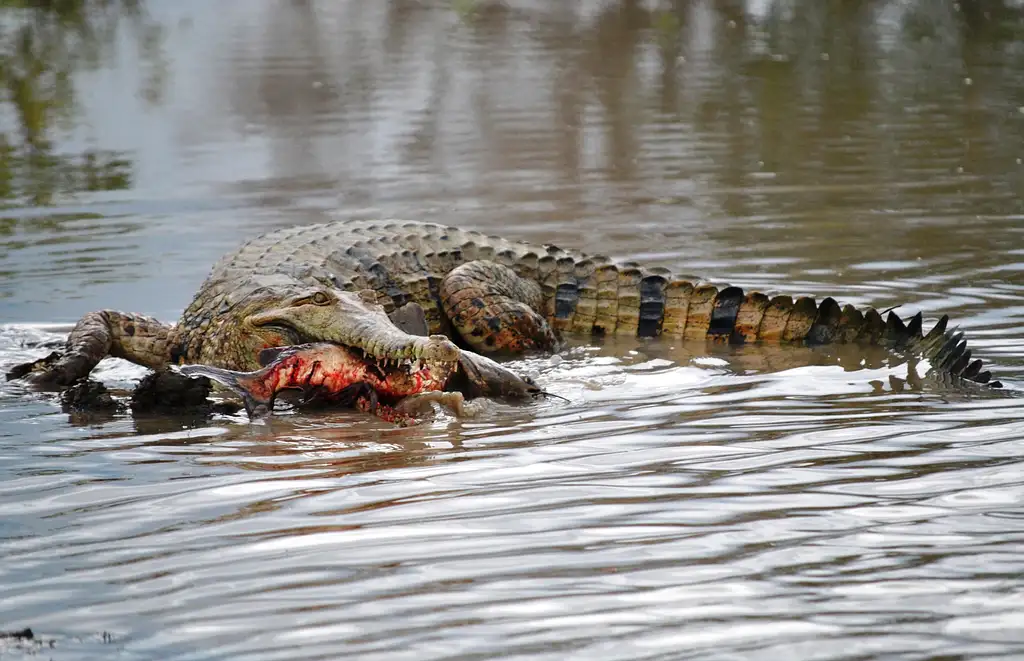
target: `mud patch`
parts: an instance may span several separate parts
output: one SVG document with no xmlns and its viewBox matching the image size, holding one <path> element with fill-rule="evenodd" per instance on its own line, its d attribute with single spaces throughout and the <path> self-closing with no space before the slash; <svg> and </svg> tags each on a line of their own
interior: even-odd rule
<svg viewBox="0 0 1024 661">
<path fill-rule="evenodd" d="M 230 401 L 210 401 L 209 396 L 212 389 L 212 382 L 205 377 L 191 378 L 169 370 L 157 370 L 145 376 L 133 391 L 130 400 L 129 407 L 133 414 L 210 414 L 215 413 L 232 414 L 242 409 L 241 404 Z"/>
<path fill-rule="evenodd" d="M 115 396 L 103 383 L 90 379 L 80 380 L 61 392 L 58 398 L 63 412 L 74 414 L 107 414 L 131 413 L 136 416 L 157 415 L 170 415 L 207 416 L 213 414 L 234 414 L 242 408 L 241 404 L 233 401 L 210 401 L 209 396 L 213 386 L 207 378 L 191 378 L 166 370 L 159 370 L 144 376 L 129 397 Z"/>
<path fill-rule="evenodd" d="M 62 410 L 66 413 L 94 412 L 99 413 L 117 413 L 124 409 L 123 404 L 116 400 L 102 383 L 88 379 L 76 382 L 61 392 L 59 398 Z"/>
</svg>

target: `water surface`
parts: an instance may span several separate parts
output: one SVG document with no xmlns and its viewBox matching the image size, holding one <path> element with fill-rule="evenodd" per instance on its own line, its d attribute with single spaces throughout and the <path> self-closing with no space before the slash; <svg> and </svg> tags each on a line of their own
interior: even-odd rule
<svg viewBox="0 0 1024 661">
<path fill-rule="evenodd" d="M 260 231 L 339 218 L 391 217 L 430 220 L 639 260 L 722 282 L 954 318 L 1008 392 L 974 395 L 915 378 L 915 366 L 882 355 L 619 340 L 598 347 L 581 342 L 557 358 L 515 363 L 564 398 L 526 407 L 495 405 L 484 417 L 396 429 L 351 412 L 285 413 L 262 425 L 231 416 L 205 420 L 68 415 L 50 398 L 0 383 L 0 630 L 29 627 L 55 645 L 40 652 L 53 659 L 692 659 L 985 659 L 1023 656 L 1024 424 L 1017 391 L 1024 375 L 1024 207 L 1024 15 L 1016 3 L 842 2 L 533 2 L 198 0 L 151 2 L 96 0 L 37 10 L 3 9 L 0 73 L 10 93 L 0 106 L 0 368 L 43 354 L 82 313 L 108 306 L 175 320 L 217 257 Z M 145 371 L 110 360 L 96 374 L 114 388 L 129 388 Z M 6 646 L 0 657 L 26 658 L 37 649 Z"/>
</svg>

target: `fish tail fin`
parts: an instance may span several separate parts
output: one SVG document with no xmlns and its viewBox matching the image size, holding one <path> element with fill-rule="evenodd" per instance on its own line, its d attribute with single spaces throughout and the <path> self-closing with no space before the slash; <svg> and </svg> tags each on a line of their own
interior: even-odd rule
<svg viewBox="0 0 1024 661">
<path fill-rule="evenodd" d="M 247 413 L 250 418 L 266 416 L 273 408 L 273 394 L 268 398 L 260 398 L 254 392 L 252 385 L 253 373 L 235 371 L 199 364 L 191 364 L 177 367 L 180 373 L 191 378 L 206 377 L 222 385 L 241 397 Z"/>
</svg>

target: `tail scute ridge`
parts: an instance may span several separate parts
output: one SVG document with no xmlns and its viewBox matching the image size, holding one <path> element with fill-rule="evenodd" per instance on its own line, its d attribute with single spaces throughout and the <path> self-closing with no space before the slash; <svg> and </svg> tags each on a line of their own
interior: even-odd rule
<svg viewBox="0 0 1024 661">
<path fill-rule="evenodd" d="M 863 312 L 863 326 L 854 341 L 883 345 L 894 350 L 915 354 L 931 362 L 935 370 L 945 376 L 973 382 L 995 388 L 1003 386 L 999 381 L 992 380 L 990 372 L 984 369 L 981 359 L 973 359 L 963 332 L 955 328 L 949 328 L 949 318 L 944 314 L 927 333 L 923 334 L 923 315 L 919 312 L 906 322 L 890 309 L 886 313 L 884 323 L 880 314 L 872 307 Z M 857 318 L 851 311 L 843 309 L 843 318 L 853 321 Z M 836 338 L 844 337 L 840 331 Z"/>
<path fill-rule="evenodd" d="M 952 373 L 962 376 L 964 370 L 970 362 L 971 352 L 969 349 L 964 351 L 963 355 L 956 361 L 950 369 Z"/>
<path fill-rule="evenodd" d="M 887 316 L 884 337 L 885 341 L 895 348 L 901 348 L 905 347 L 909 338 L 908 336 L 907 327 L 899 316 L 894 311 L 889 311 Z"/>
<path fill-rule="evenodd" d="M 973 380 L 980 373 L 983 366 L 983 361 L 979 359 L 976 359 L 968 365 L 961 374 L 962 377 L 966 379 Z"/>
<path fill-rule="evenodd" d="M 906 327 L 908 335 L 915 340 L 919 340 L 922 338 L 923 316 L 921 312 L 918 312 L 908 323 Z"/>
<path fill-rule="evenodd" d="M 929 355 L 936 351 L 945 341 L 946 331 L 949 320 L 948 315 L 943 315 L 931 330 L 922 339 L 920 343 L 920 350 L 925 355 Z"/>
<path fill-rule="evenodd" d="M 921 341 L 920 354 L 931 362 L 935 369 L 948 376 L 985 385 L 992 388 L 999 388 L 1003 385 L 997 380 L 992 380 L 990 371 L 983 369 L 983 361 L 979 359 L 972 360 L 972 353 L 967 347 L 967 342 L 962 331 L 955 328 L 947 330 L 948 317 L 944 315 Z"/>
<path fill-rule="evenodd" d="M 980 360 L 973 360 L 962 331 L 949 327 L 949 317 L 943 314 L 925 335 L 923 312 L 918 312 L 904 321 L 895 311 L 896 306 L 879 311 L 870 307 L 862 311 L 849 304 L 842 306 L 829 296 L 817 303 L 812 297 L 769 296 L 756 292 L 745 293 L 739 287 L 689 286 L 682 289 L 671 282 L 665 295 L 663 328 L 673 335 L 689 339 L 710 338 L 737 344 L 747 342 L 801 342 L 811 345 L 846 343 L 877 345 L 908 355 L 918 356 L 930 362 L 936 372 L 945 377 L 1001 387 L 1001 383 L 992 379 Z"/>
</svg>

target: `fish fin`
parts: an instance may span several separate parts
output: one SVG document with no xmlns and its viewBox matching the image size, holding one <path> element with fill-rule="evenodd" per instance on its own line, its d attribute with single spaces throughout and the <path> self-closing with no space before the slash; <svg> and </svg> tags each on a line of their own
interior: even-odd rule
<svg viewBox="0 0 1024 661">
<path fill-rule="evenodd" d="M 252 373 L 233 371 L 205 365 L 195 364 L 179 366 L 176 370 L 184 375 L 192 378 L 199 377 L 206 377 L 224 386 L 241 397 L 247 413 L 250 418 L 263 417 L 269 414 L 273 409 L 273 397 L 269 400 L 262 400 L 254 396 L 250 390 L 243 384 L 242 379 L 252 376 Z"/>
</svg>

